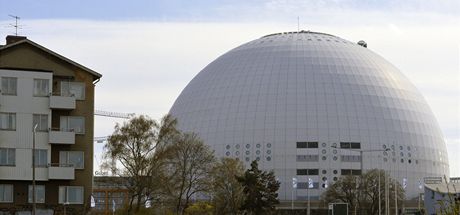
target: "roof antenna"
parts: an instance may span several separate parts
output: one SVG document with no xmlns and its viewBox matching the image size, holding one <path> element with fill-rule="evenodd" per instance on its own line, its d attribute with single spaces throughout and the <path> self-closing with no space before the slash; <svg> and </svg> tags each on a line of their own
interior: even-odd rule
<svg viewBox="0 0 460 215">
<path fill-rule="evenodd" d="M 18 36 L 18 28 L 20 28 L 19 24 L 18 26 L 18 20 L 21 18 L 18 16 L 12 15 L 8 15 L 11 17 L 15 19 L 15 24 L 10 24 L 10 26 L 15 28 L 15 36 Z"/>
<path fill-rule="evenodd" d="M 298 15 L 297 20 L 298 33 L 300 30 L 299 17 Z"/>
</svg>

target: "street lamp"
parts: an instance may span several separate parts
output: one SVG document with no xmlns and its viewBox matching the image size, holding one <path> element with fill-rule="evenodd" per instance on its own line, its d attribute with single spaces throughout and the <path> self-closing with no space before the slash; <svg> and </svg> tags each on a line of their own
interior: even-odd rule
<svg viewBox="0 0 460 215">
<path fill-rule="evenodd" d="M 389 148 L 383 149 L 375 149 L 365 150 L 359 149 L 343 148 L 339 148 L 336 146 L 330 146 L 333 148 L 347 150 L 357 152 L 361 153 L 360 154 L 360 186 L 362 183 L 362 176 L 364 172 L 363 169 L 363 153 L 366 152 L 375 152 L 386 151 L 390 151 L 390 149 Z M 379 215 L 381 214 L 381 209 L 380 188 L 380 183 L 379 185 Z M 379 173 L 379 183 L 380 181 L 380 171 Z M 356 209 L 355 212 L 356 214 Z M 350 146 L 351 148 L 351 145 Z"/>
<path fill-rule="evenodd" d="M 32 202 L 33 206 L 32 211 L 32 215 L 35 215 L 36 213 L 36 204 L 35 187 L 35 138 L 36 130 L 38 126 L 38 124 L 35 124 L 33 128 L 33 137 L 32 154 Z"/>
</svg>

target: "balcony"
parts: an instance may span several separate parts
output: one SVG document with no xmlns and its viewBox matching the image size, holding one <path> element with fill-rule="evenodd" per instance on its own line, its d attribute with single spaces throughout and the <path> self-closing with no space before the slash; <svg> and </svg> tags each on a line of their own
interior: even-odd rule
<svg viewBox="0 0 460 215">
<path fill-rule="evenodd" d="M 50 108 L 53 109 L 62 109 L 71 110 L 76 108 L 76 100 L 74 96 L 66 96 L 54 93 L 50 96 Z"/>
<path fill-rule="evenodd" d="M 49 133 L 49 143 L 54 144 L 75 144 L 75 132 L 71 131 L 52 130 L 50 130 Z"/>
<path fill-rule="evenodd" d="M 49 164 L 48 169 L 48 179 L 51 180 L 74 180 L 75 178 L 75 169 L 72 165 L 62 164 Z"/>
</svg>

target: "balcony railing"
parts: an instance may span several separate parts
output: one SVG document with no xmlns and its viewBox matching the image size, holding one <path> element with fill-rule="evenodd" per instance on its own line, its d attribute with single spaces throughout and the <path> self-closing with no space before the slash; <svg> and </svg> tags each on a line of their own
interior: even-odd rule
<svg viewBox="0 0 460 215">
<path fill-rule="evenodd" d="M 72 130 L 67 130 L 51 129 L 49 132 L 49 143 L 54 144 L 75 144 L 75 132 Z"/>
<path fill-rule="evenodd" d="M 75 109 L 76 105 L 76 100 L 74 96 L 72 95 L 68 95 L 55 92 L 50 95 L 50 108 L 53 109 L 65 109 L 70 110 Z"/>
<path fill-rule="evenodd" d="M 75 168 L 70 164 L 50 163 L 52 164 L 48 164 L 48 178 L 51 180 L 74 180 L 75 178 Z"/>
</svg>

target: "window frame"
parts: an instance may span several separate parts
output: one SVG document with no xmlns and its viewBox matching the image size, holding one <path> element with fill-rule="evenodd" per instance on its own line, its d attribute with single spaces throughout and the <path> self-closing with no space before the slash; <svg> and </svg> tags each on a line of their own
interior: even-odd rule
<svg viewBox="0 0 460 215">
<path fill-rule="evenodd" d="M 84 116 L 60 116 L 60 130 L 63 131 L 72 131 L 76 133 L 74 134 L 80 134 L 84 135 L 86 133 L 85 129 L 86 130 L 85 122 L 86 120 Z M 70 120 L 72 119 L 82 119 L 82 130 L 81 132 L 77 132 L 75 128 L 70 128 Z M 64 118 L 66 121 L 66 123 L 65 127 L 62 125 L 63 121 Z"/>
<path fill-rule="evenodd" d="M 46 190 L 45 185 L 35 185 L 35 203 L 45 203 L 46 199 Z M 33 200 L 31 195 L 32 191 L 32 189 L 33 185 L 28 185 L 28 203 L 33 203 L 32 200 Z M 38 201 L 38 199 L 41 199 L 37 197 L 38 191 L 37 187 L 43 190 L 43 196 L 42 200 L 44 201 Z"/>
<path fill-rule="evenodd" d="M 86 96 L 86 90 L 85 88 L 86 86 L 84 82 L 65 81 L 61 81 L 60 84 L 61 96 L 69 96 L 73 97 L 77 100 L 85 100 Z M 77 86 L 81 86 L 82 88 L 82 95 L 81 97 L 77 97 L 71 90 L 72 85 Z M 67 86 L 67 89 L 65 89 L 65 86 Z"/>
<path fill-rule="evenodd" d="M 84 151 L 59 151 L 59 164 L 64 164 L 68 165 L 70 164 L 76 169 L 83 169 L 85 168 Z M 82 163 L 81 167 L 76 165 L 76 164 L 70 162 L 69 158 L 71 153 L 76 153 L 81 154 L 82 159 Z M 61 160 L 64 154 L 65 158 L 65 163 L 62 163 Z"/>
<path fill-rule="evenodd" d="M 1 158 L 0 161 L 0 166 L 16 166 L 15 159 L 16 161 L 15 157 L 16 159 L 16 153 L 15 148 L 0 148 L 0 155 L 2 154 L 1 151 L 1 150 L 5 150 L 6 151 L 5 155 L 6 153 L 6 162 L 4 165 L 1 161 Z M 10 158 L 10 154 L 11 152 L 14 156 L 13 155 L 13 160 L 12 164 L 10 163 L 9 162 Z"/>
<path fill-rule="evenodd" d="M 49 79 L 34 79 L 33 96 L 36 97 L 48 97 L 50 93 L 49 89 L 50 84 L 48 83 L 50 82 Z M 43 86 L 43 83 L 46 83 L 46 87 L 45 92 L 39 92 L 35 91 L 38 89 L 40 91 L 42 86 Z M 39 86 L 41 87 L 38 87 Z"/>
<path fill-rule="evenodd" d="M 1 93 L 2 95 L 17 96 L 18 86 L 18 78 L 16 77 L 1 77 Z M 15 86 L 14 92 L 9 92 L 9 91 L 11 87 L 11 80 L 14 80 Z M 6 85 L 5 87 L 5 83 L 7 83 Z M 6 88 L 7 87 L 9 88 Z"/>
<path fill-rule="evenodd" d="M 16 126 L 17 122 L 16 113 L 8 112 L 0 112 L 0 130 L 15 131 L 16 131 Z M 2 118 L 3 119 L 2 115 L 6 115 L 8 119 L 7 122 L 11 121 L 10 120 L 10 117 L 15 118 L 12 121 L 12 125 L 10 125 L 6 128 L 1 127 L 3 126 Z"/>
<path fill-rule="evenodd" d="M 46 149 L 35 149 L 34 153 L 38 153 L 34 155 L 35 157 L 35 167 L 38 168 L 46 168 L 48 165 L 48 150 Z M 44 157 L 43 159 L 43 154 L 41 154 L 41 152 L 45 152 Z M 40 164 L 40 161 L 44 161 L 44 164 Z"/>
<path fill-rule="evenodd" d="M 33 114 L 33 122 L 32 126 L 34 127 L 36 123 L 36 117 L 39 117 L 38 121 L 38 125 L 36 131 L 41 132 L 48 132 L 49 128 L 49 115 L 47 114 Z M 46 117 L 46 125 L 44 129 L 42 123 L 42 118 L 45 117 Z"/>
<path fill-rule="evenodd" d="M 70 204 L 83 204 L 84 202 L 84 187 L 82 186 L 59 186 L 58 191 L 58 203 L 61 204 L 67 203 Z M 81 200 L 77 202 L 78 201 L 73 202 L 69 202 L 69 189 L 73 188 L 71 189 L 77 189 L 77 188 L 81 190 Z M 64 191 L 64 193 L 60 193 L 63 191 Z"/>
<path fill-rule="evenodd" d="M 10 203 L 14 202 L 14 185 L 12 184 L 0 184 L 0 190 L 4 193 L 0 192 L 0 203 Z M 5 196 L 6 196 L 5 193 L 5 187 L 8 187 L 6 186 L 11 187 L 10 198 L 10 200 L 4 200 L 6 199 Z"/>
</svg>

